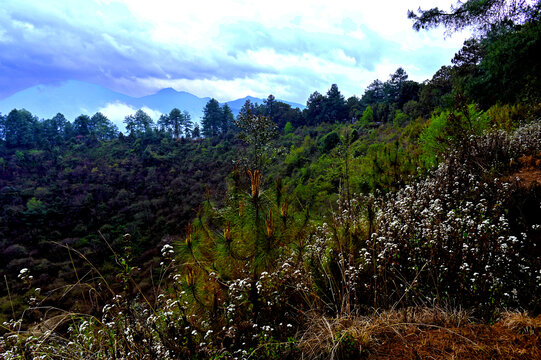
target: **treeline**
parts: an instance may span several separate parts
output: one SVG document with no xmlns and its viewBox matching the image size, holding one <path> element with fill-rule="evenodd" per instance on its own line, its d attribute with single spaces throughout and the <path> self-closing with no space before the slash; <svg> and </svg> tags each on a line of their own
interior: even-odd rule
<svg viewBox="0 0 541 360">
<path fill-rule="evenodd" d="M 410 12 L 410 17 L 417 22 L 413 25 L 418 29 L 442 23 L 459 29 L 479 22 L 479 36 L 466 40 L 463 47 L 452 60 L 453 66 L 442 66 L 430 80 L 419 83 L 408 79 L 407 72 L 402 68 L 398 68 L 385 83 L 378 79 L 369 84 L 361 98 L 354 96 L 345 99 L 334 83 L 324 96 L 317 91 L 310 95 L 302 111 L 276 99 L 272 94 L 262 104 L 256 105 L 248 101 L 241 110 L 239 115 L 250 113 L 256 115 L 269 116 L 281 131 L 290 122 L 289 129 L 307 125 L 312 126 L 322 123 L 343 123 L 360 121 L 364 124 L 392 122 L 396 124 L 402 124 L 411 119 L 428 118 L 435 109 L 444 110 L 474 102 L 483 111 L 496 104 L 512 104 L 520 102 L 539 103 L 541 96 L 541 65 L 537 57 L 541 50 L 541 13 L 539 3 L 502 10 L 503 18 L 491 15 L 478 22 L 475 11 L 485 11 L 466 8 L 462 11 L 442 17 L 441 12 L 424 12 L 420 16 Z M 92 116 L 80 115 L 71 123 L 60 113 L 50 119 L 40 120 L 25 110 L 14 110 L 6 115 L 0 115 L 0 138 L 7 147 L 40 147 L 56 145 L 63 141 L 76 138 L 103 140 L 113 139 L 120 135 L 118 128 L 101 113 L 97 113 Z M 168 114 L 164 114 L 155 122 L 142 109 L 124 119 L 129 136 L 149 136 L 151 131 L 160 132 L 174 138 L 187 137 L 214 137 L 236 131 L 233 113 L 227 104 L 222 106 L 212 98 L 205 106 L 200 128 L 192 120 L 187 112 L 175 108 Z M 490 2 L 489 7 L 496 6 Z"/>
</svg>

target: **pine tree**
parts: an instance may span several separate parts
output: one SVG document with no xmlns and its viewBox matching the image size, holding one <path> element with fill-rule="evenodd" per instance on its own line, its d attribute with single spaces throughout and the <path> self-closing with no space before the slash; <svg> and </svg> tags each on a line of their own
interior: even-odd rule
<svg viewBox="0 0 541 360">
<path fill-rule="evenodd" d="M 226 134 L 234 125 L 234 116 L 228 104 L 224 104 L 222 108 L 222 113 L 221 130 L 222 134 Z"/>
<path fill-rule="evenodd" d="M 191 115 L 185 110 L 184 112 L 183 110 L 184 124 L 184 133 L 186 138 L 188 138 L 192 136 L 193 122 L 191 119 Z"/>
<path fill-rule="evenodd" d="M 217 136 L 220 132 L 220 128 L 222 124 L 223 112 L 217 100 L 213 98 L 214 99 L 209 100 L 204 109 L 204 115 L 202 119 L 202 134 L 206 137 L 210 137 Z"/>
<path fill-rule="evenodd" d="M 348 115 L 344 96 L 339 92 L 337 84 L 332 84 L 332 85 L 328 92 L 323 104 L 324 117 L 324 121 L 331 123 L 338 122 L 343 122 L 347 120 Z"/>
<path fill-rule="evenodd" d="M 169 123 L 171 127 L 172 132 L 175 139 L 179 139 L 183 132 L 184 120 L 185 122 L 184 116 L 178 108 L 173 108 L 169 114 Z"/>
</svg>

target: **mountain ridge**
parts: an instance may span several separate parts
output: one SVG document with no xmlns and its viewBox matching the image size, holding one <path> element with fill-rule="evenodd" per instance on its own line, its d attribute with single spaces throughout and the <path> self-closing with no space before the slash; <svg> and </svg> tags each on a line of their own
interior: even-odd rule
<svg viewBox="0 0 541 360">
<path fill-rule="evenodd" d="M 124 128 L 123 121 L 124 117 L 142 108 L 156 121 L 160 114 L 167 113 L 175 107 L 183 111 L 187 111 L 195 122 L 199 122 L 203 115 L 203 109 L 210 97 L 199 97 L 186 91 L 178 91 L 170 87 L 158 90 L 156 93 L 140 97 L 134 97 L 117 92 L 100 85 L 77 80 L 68 80 L 59 84 L 51 85 L 38 85 L 27 88 L 0 100 L 0 113 L 7 114 L 13 109 L 19 109 L 24 108 L 41 119 L 51 118 L 58 113 L 62 113 L 68 120 L 72 121 L 82 113 L 90 116 L 99 111 L 103 113 L 120 128 Z M 229 105 L 235 116 L 247 99 L 257 104 L 263 103 L 264 99 L 251 96 L 220 103 Z M 303 105 L 287 101 L 282 101 L 294 107 L 304 108 Z"/>
</svg>

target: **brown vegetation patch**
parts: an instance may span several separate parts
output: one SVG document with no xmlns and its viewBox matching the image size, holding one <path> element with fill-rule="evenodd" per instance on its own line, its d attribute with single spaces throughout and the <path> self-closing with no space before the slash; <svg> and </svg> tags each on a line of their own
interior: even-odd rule
<svg viewBox="0 0 541 360">
<path fill-rule="evenodd" d="M 520 169 L 507 177 L 505 180 L 509 182 L 517 182 L 519 186 L 525 188 L 529 188 L 533 186 L 541 186 L 541 153 L 537 153 L 536 155 L 522 156 L 517 160 L 520 165 Z"/>
<path fill-rule="evenodd" d="M 522 314 L 510 314 L 503 320 L 493 325 L 468 324 L 464 326 L 447 328 L 430 325 L 410 325 L 401 332 L 397 332 L 392 336 L 385 338 L 380 345 L 375 347 L 368 359 L 526 359 L 541 359 L 541 339 L 540 334 L 541 316 L 530 318 Z"/>
<path fill-rule="evenodd" d="M 391 360 L 406 359 L 498 359 L 541 359 L 541 316 L 533 318 L 523 313 L 507 313 L 494 325 L 472 323 L 467 311 L 459 310 L 420 308 L 410 308 L 406 310 L 397 310 L 387 311 L 370 316 L 358 316 L 350 315 L 337 318 L 328 318 L 315 314 L 310 314 L 308 321 L 310 325 L 300 340 L 299 345 L 306 359 L 387 359 Z"/>
</svg>

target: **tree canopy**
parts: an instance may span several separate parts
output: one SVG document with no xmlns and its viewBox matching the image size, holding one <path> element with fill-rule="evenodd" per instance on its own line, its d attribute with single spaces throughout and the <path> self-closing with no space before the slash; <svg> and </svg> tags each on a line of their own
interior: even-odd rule
<svg viewBox="0 0 541 360">
<path fill-rule="evenodd" d="M 519 24 L 525 21 L 538 4 L 533 6 L 529 4 L 524 0 L 469 0 L 464 2 L 459 1 L 448 12 L 441 10 L 437 7 L 425 10 L 419 8 L 416 13 L 410 9 L 408 12 L 408 18 L 414 20 L 413 28 L 418 31 L 422 29 L 429 29 L 437 27 L 440 25 L 444 25 L 449 33 L 467 28 L 471 28 L 480 33 L 485 33 L 503 24 Z"/>
</svg>

